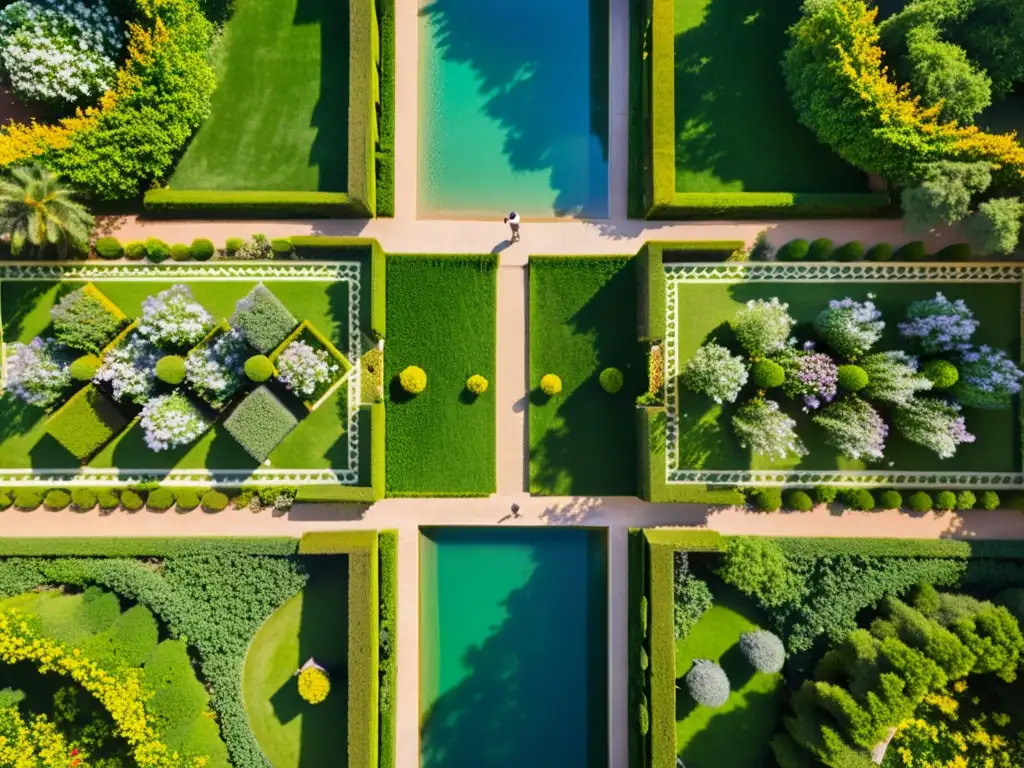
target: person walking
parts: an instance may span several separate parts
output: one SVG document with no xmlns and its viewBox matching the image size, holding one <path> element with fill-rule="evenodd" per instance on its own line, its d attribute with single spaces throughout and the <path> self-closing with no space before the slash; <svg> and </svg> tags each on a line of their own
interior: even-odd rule
<svg viewBox="0 0 1024 768">
<path fill-rule="evenodd" d="M 517 212 L 511 211 L 508 216 L 504 218 L 504 222 L 510 226 L 511 232 L 511 242 L 518 242 L 520 238 L 520 226 L 521 220 Z"/>
</svg>

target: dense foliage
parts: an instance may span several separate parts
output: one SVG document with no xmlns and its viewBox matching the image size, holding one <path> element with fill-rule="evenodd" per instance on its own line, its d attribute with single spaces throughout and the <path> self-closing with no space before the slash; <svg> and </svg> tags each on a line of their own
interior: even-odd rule
<svg viewBox="0 0 1024 768">
<path fill-rule="evenodd" d="M 706 395 L 717 403 L 734 402 L 748 378 L 748 372 L 741 357 L 732 355 L 726 348 L 712 342 L 701 346 L 691 359 L 686 362 L 681 375 L 681 384 L 696 393 Z"/>
<path fill-rule="evenodd" d="M 781 303 L 776 297 L 769 300 L 749 300 L 730 322 L 731 327 L 739 342 L 751 357 L 756 360 L 782 351 L 786 347 L 794 321 L 788 313 L 788 305 Z"/>
<path fill-rule="evenodd" d="M 89 283 L 81 288 L 75 290 L 65 296 L 51 308 L 50 313 L 55 338 L 64 345 L 77 350 L 97 354 L 127 325 L 127 317 L 93 285 Z"/>
<path fill-rule="evenodd" d="M 55 344 L 36 337 L 28 344 L 13 343 L 7 352 L 6 367 L 6 388 L 25 403 L 45 408 L 53 404 L 64 392 L 70 384 L 71 378 L 67 363 L 62 359 Z"/>
<path fill-rule="evenodd" d="M 138 333 L 156 346 L 175 348 L 186 348 L 199 342 L 210 329 L 213 321 L 210 314 L 195 298 L 187 285 L 178 284 L 144 300 L 138 326 Z"/>
<path fill-rule="evenodd" d="M 223 423 L 225 430 L 234 437 L 247 453 L 259 462 L 265 461 L 273 450 L 298 423 L 295 417 L 266 386 L 261 386 L 246 396 L 235 408 Z"/>
<path fill-rule="evenodd" d="M 676 639 L 685 638 L 707 610 L 711 607 L 713 600 L 710 589 L 705 582 L 690 573 L 687 552 L 674 552 L 673 584 L 674 594 L 674 630 Z"/>
<path fill-rule="evenodd" d="M 277 358 L 278 380 L 284 384 L 286 388 L 308 401 L 312 401 L 322 394 L 339 375 L 340 367 L 328 354 L 326 350 L 315 348 L 305 341 L 297 340 L 290 343 Z"/>
<path fill-rule="evenodd" d="M 740 638 L 740 650 L 755 669 L 766 674 L 773 674 L 781 671 L 785 663 L 786 655 L 783 643 L 775 634 L 765 630 L 758 630 L 742 634 Z"/>
<path fill-rule="evenodd" d="M 881 313 L 870 300 L 859 302 L 847 297 L 841 300 L 831 300 L 828 305 L 815 319 L 814 326 L 823 341 L 841 357 L 853 360 L 867 352 L 881 337 L 885 324 L 881 317 Z"/>
<path fill-rule="evenodd" d="M 140 421 L 147 447 L 155 453 L 183 446 L 195 441 L 210 425 L 199 410 L 184 396 L 178 393 L 175 393 L 150 399 L 142 409 Z"/>
<path fill-rule="evenodd" d="M 690 694 L 698 704 L 714 708 L 722 706 L 728 699 L 731 691 L 728 677 L 722 668 L 715 662 L 702 659 L 696 659 L 685 677 L 685 683 Z"/>
<path fill-rule="evenodd" d="M 742 446 L 767 458 L 782 459 L 788 456 L 800 456 L 808 453 L 796 433 L 796 421 L 781 411 L 778 402 L 757 397 L 741 406 L 732 417 L 732 426 Z"/>
<path fill-rule="evenodd" d="M 282 302 L 268 289 L 261 283 L 256 286 L 244 297 L 237 302 L 234 313 L 230 319 L 230 325 L 240 331 L 251 346 L 258 351 L 264 354 L 271 352 L 295 329 L 297 322 Z"/>
<path fill-rule="evenodd" d="M 850 396 L 825 407 L 813 417 L 814 422 L 826 432 L 826 440 L 845 456 L 852 459 L 883 459 L 885 439 L 888 434 L 888 427 L 878 412 L 867 402 L 856 396 Z"/>
</svg>

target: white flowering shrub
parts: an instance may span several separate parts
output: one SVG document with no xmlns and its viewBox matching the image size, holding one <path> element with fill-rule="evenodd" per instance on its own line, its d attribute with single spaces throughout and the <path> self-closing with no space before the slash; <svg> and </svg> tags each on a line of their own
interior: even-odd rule
<svg viewBox="0 0 1024 768">
<path fill-rule="evenodd" d="M 28 344 L 15 343 L 8 347 L 6 361 L 6 386 L 9 391 L 27 404 L 45 408 L 53 404 L 64 392 L 71 382 L 69 365 L 58 356 L 56 344 L 36 337 Z"/>
<path fill-rule="evenodd" d="M 960 444 L 975 442 L 975 436 L 967 431 L 964 417 L 960 415 L 960 405 L 935 398 L 915 398 L 897 408 L 893 420 L 894 426 L 906 439 L 932 450 L 942 459 L 951 458 Z"/>
<path fill-rule="evenodd" d="M 884 444 L 888 431 L 888 427 L 882 418 L 868 403 L 856 396 L 849 396 L 826 407 L 812 417 L 814 422 L 826 432 L 826 441 L 839 450 L 841 454 L 853 460 L 866 459 L 882 460 L 884 453 Z"/>
<path fill-rule="evenodd" d="M 1021 391 L 1021 382 L 1024 374 L 1003 350 L 996 350 L 985 344 L 975 348 L 971 348 L 961 353 L 959 369 L 959 378 L 952 390 L 954 396 L 966 407 L 989 409 L 1009 409 L 1012 404 L 1012 397 Z"/>
<path fill-rule="evenodd" d="M 757 398 L 742 405 L 734 415 L 732 421 L 733 428 L 742 446 L 765 457 L 782 459 L 788 456 L 801 456 L 808 453 L 796 433 L 796 422 L 782 411 L 778 403 L 772 400 Z"/>
<path fill-rule="evenodd" d="M 831 300 L 827 308 L 818 315 L 814 322 L 814 326 L 824 342 L 842 357 L 853 360 L 866 353 L 881 338 L 885 325 L 881 314 L 869 297 L 868 301 L 858 302 L 848 297 L 841 300 Z"/>
<path fill-rule="evenodd" d="M 248 347 L 243 334 L 239 331 L 233 329 L 220 335 L 211 343 L 192 350 L 186 358 L 186 383 L 204 400 L 214 406 L 221 406 L 237 391 L 244 381 L 244 367 L 248 354 Z"/>
<path fill-rule="evenodd" d="M 734 402 L 748 378 L 747 368 L 742 358 L 733 355 L 725 348 L 712 342 L 699 348 L 694 355 L 686 364 L 681 375 L 681 384 L 693 392 L 706 395 L 718 403 Z"/>
<path fill-rule="evenodd" d="M 340 369 L 339 365 L 330 358 L 326 351 L 314 348 L 304 341 L 298 340 L 288 345 L 277 358 L 278 378 L 291 391 L 307 400 L 314 398 L 330 385 Z"/>
<path fill-rule="evenodd" d="M 937 292 L 933 299 L 915 301 L 910 304 L 907 310 L 907 322 L 899 324 L 900 333 L 905 338 L 917 341 L 925 353 L 934 354 L 951 351 L 964 351 L 970 348 L 970 341 L 979 324 L 963 300 L 949 301 L 941 292 Z"/>
<path fill-rule="evenodd" d="M 155 345 L 162 347 L 187 347 L 198 343 L 210 329 L 213 319 L 209 312 L 195 300 L 188 286 L 179 284 L 144 300 L 142 307 L 142 315 L 139 320 L 138 333 Z"/>
<path fill-rule="evenodd" d="M 126 36 L 123 23 L 111 14 L 104 3 L 72 0 L 18 0 L 0 10 L 0 63 L 18 97 L 28 101 L 39 101 L 58 106 L 78 105 L 91 102 L 114 85 L 118 62 Z"/>
<path fill-rule="evenodd" d="M 732 328 L 739 342 L 752 357 L 757 359 L 783 351 L 786 347 L 794 321 L 788 312 L 788 304 L 782 304 L 776 296 L 768 301 L 759 299 L 748 301 L 745 307 L 738 312 L 730 322 Z"/>
<path fill-rule="evenodd" d="M 160 352 L 144 338 L 134 335 L 126 341 L 104 355 L 102 363 L 95 376 L 94 381 L 108 383 L 114 398 L 119 402 L 126 400 L 140 405 L 147 400 L 154 385 L 156 363 L 161 356 Z"/>
<path fill-rule="evenodd" d="M 195 406 L 184 396 L 177 393 L 151 399 L 142 409 L 140 422 L 143 429 L 145 442 L 152 451 L 158 452 L 186 445 L 194 441 L 208 429 L 209 424 Z"/>
<path fill-rule="evenodd" d="M 861 392 L 864 397 L 897 405 L 903 405 L 910 401 L 917 392 L 932 389 L 933 383 L 929 378 L 918 372 L 918 364 L 915 358 L 902 351 L 885 351 L 865 356 L 859 364 L 868 376 L 868 383 Z"/>
</svg>

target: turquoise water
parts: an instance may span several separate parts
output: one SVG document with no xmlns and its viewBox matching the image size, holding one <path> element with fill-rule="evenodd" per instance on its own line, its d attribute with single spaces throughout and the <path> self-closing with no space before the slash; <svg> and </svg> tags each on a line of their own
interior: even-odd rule
<svg viewBox="0 0 1024 768">
<path fill-rule="evenodd" d="M 511 209 L 533 218 L 573 215 L 599 218 L 608 216 L 607 132 L 608 128 L 608 0 L 521 0 L 512 4 L 495 0 L 426 0 L 420 10 L 419 154 L 418 201 L 421 216 L 501 217 Z"/>
<path fill-rule="evenodd" d="M 563 529 L 424 528 L 420 540 L 420 682 L 421 768 L 601 768 L 607 765 L 607 611 L 606 538 L 604 532 Z"/>
</svg>

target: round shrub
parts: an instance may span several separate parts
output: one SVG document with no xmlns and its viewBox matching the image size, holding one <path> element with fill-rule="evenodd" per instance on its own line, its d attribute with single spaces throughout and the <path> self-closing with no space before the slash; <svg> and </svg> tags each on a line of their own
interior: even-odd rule
<svg viewBox="0 0 1024 768">
<path fill-rule="evenodd" d="M 806 258 L 810 247 L 808 241 L 803 239 L 794 239 L 779 248 L 775 258 L 779 261 L 799 261 Z"/>
<path fill-rule="evenodd" d="M 323 670 L 316 667 L 307 667 L 300 672 L 298 679 L 298 689 L 300 697 L 311 704 L 318 704 L 325 700 L 330 691 L 330 681 L 327 675 Z"/>
<path fill-rule="evenodd" d="M 864 369 L 857 365 L 847 364 L 838 367 L 838 383 L 839 387 L 848 392 L 856 392 L 867 386 L 869 379 L 868 375 Z"/>
<path fill-rule="evenodd" d="M 950 261 L 969 261 L 971 258 L 971 246 L 967 243 L 952 244 L 941 249 L 934 255 L 937 260 Z"/>
<path fill-rule="evenodd" d="M 229 254 L 233 254 L 241 250 L 245 243 L 245 242 L 242 238 L 230 237 L 225 240 L 225 246 L 224 250 Z"/>
<path fill-rule="evenodd" d="M 272 362 L 264 355 L 253 355 L 247 359 L 244 365 L 245 375 L 252 381 L 256 383 L 261 383 L 266 381 L 271 378 L 274 372 L 274 368 Z"/>
<path fill-rule="evenodd" d="M 833 243 L 831 239 L 827 238 L 818 238 L 811 242 L 808 253 L 807 259 L 811 261 L 827 261 L 833 252 Z"/>
<path fill-rule="evenodd" d="M 1000 499 L 998 493 L 993 491 L 985 491 L 980 494 L 978 506 L 984 510 L 994 510 L 999 508 L 1000 504 Z"/>
<path fill-rule="evenodd" d="M 614 367 L 609 367 L 601 371 L 599 375 L 599 382 L 601 387 L 606 393 L 611 394 L 617 393 L 622 389 L 624 382 L 624 377 L 621 371 Z"/>
<path fill-rule="evenodd" d="M 880 508 L 889 510 L 894 509 L 901 509 L 903 502 L 901 494 L 894 490 L 883 490 L 878 497 L 878 504 Z"/>
<path fill-rule="evenodd" d="M 467 379 L 466 388 L 469 392 L 475 395 L 480 395 L 487 391 L 489 384 L 488 380 L 480 374 L 474 374 Z"/>
<path fill-rule="evenodd" d="M 857 241 L 850 241 L 836 248 L 833 254 L 833 258 L 838 261 L 847 262 L 853 262 L 862 259 L 864 255 L 864 248 L 861 242 Z"/>
<path fill-rule="evenodd" d="M 945 490 L 939 492 L 935 498 L 935 508 L 941 511 L 950 511 L 954 509 L 956 505 L 956 494 L 951 491 Z"/>
<path fill-rule="evenodd" d="M 72 490 L 71 495 L 71 501 L 76 508 L 81 511 L 87 511 L 91 510 L 96 506 L 98 499 L 96 493 L 90 489 L 86 488 L 77 488 Z"/>
<path fill-rule="evenodd" d="M 780 672 L 784 665 L 786 654 L 782 641 L 773 633 L 765 630 L 756 630 L 756 631 L 741 634 L 739 643 L 741 651 L 750 664 L 758 671 L 769 674 L 774 674 Z"/>
<path fill-rule="evenodd" d="M 917 512 L 925 512 L 930 511 L 933 507 L 933 501 L 931 497 L 927 492 L 919 491 L 912 494 L 907 501 L 907 505 L 910 510 Z"/>
<path fill-rule="evenodd" d="M 813 507 L 813 502 L 809 494 L 802 490 L 794 490 L 787 493 L 786 507 L 794 511 L 801 512 L 810 511 Z"/>
<path fill-rule="evenodd" d="M 12 506 L 13 500 L 10 494 L 6 491 L 0 491 L 0 511 L 6 510 Z"/>
<path fill-rule="evenodd" d="M 834 503 L 838 495 L 838 489 L 834 486 L 824 485 L 815 487 L 815 494 L 816 498 L 819 503 L 828 504 Z"/>
<path fill-rule="evenodd" d="M 289 238 L 272 238 L 270 242 L 271 249 L 275 256 L 288 255 L 293 252 L 293 246 Z"/>
<path fill-rule="evenodd" d="M 176 386 L 184 380 L 186 373 L 186 366 L 185 361 L 182 357 L 175 355 L 168 355 L 158 359 L 155 369 L 155 376 L 161 381 L 167 384 Z"/>
<path fill-rule="evenodd" d="M 205 261 L 211 259 L 215 252 L 215 246 L 209 239 L 203 238 L 198 238 L 192 241 L 190 248 L 190 254 L 192 258 L 198 261 Z"/>
<path fill-rule="evenodd" d="M 18 510 L 31 511 L 37 509 L 43 502 L 43 495 L 40 490 L 24 488 L 16 490 L 14 498 L 14 505 Z"/>
<path fill-rule="evenodd" d="M 971 490 L 961 490 L 956 495 L 956 500 L 955 509 L 963 511 L 973 509 L 977 501 L 976 495 Z"/>
<path fill-rule="evenodd" d="M 189 246 L 185 244 L 175 244 L 170 247 L 170 255 L 171 259 L 178 262 L 187 261 L 191 256 L 191 254 Z"/>
<path fill-rule="evenodd" d="M 141 260 L 147 256 L 147 249 L 145 241 L 129 241 L 124 248 L 124 254 L 128 259 L 135 260 Z"/>
<path fill-rule="evenodd" d="M 101 363 L 99 357 L 93 354 L 88 354 L 79 357 L 73 361 L 69 368 L 70 375 L 74 381 L 81 382 L 87 382 L 92 380 Z"/>
<path fill-rule="evenodd" d="M 543 393 L 549 396 L 553 396 L 559 394 L 562 390 L 562 382 L 559 376 L 550 373 L 545 375 L 541 378 L 540 387 Z"/>
<path fill-rule="evenodd" d="M 219 491 L 213 490 L 209 490 L 202 496 L 201 503 L 203 508 L 209 512 L 220 512 L 227 508 L 229 500 L 227 495 Z"/>
<path fill-rule="evenodd" d="M 170 254 L 170 249 L 167 243 L 157 238 L 148 238 L 145 244 L 147 257 L 151 261 L 157 263 L 165 261 Z"/>
<path fill-rule="evenodd" d="M 760 389 L 768 389 L 778 387 L 782 385 L 785 379 L 785 372 L 782 366 L 771 360 L 764 360 L 753 364 L 751 371 L 751 378 L 756 386 Z"/>
<path fill-rule="evenodd" d="M 110 236 L 98 238 L 95 244 L 95 251 L 101 258 L 111 260 L 121 258 L 124 252 L 124 248 L 117 238 Z"/>
<path fill-rule="evenodd" d="M 101 510 L 106 512 L 116 509 L 120 504 L 120 500 L 116 491 L 112 490 L 102 490 L 97 495 L 97 501 Z"/>
<path fill-rule="evenodd" d="M 928 255 L 927 248 L 923 241 L 912 241 L 907 243 L 896 251 L 895 258 L 900 261 L 918 261 L 926 259 Z"/>
<path fill-rule="evenodd" d="M 135 512 L 141 509 L 144 505 L 144 500 L 140 494 L 132 490 L 126 490 L 121 493 L 120 504 L 123 509 L 130 512 Z"/>
<path fill-rule="evenodd" d="M 851 509 L 861 511 L 872 511 L 875 507 L 875 500 L 871 492 L 866 489 L 852 489 L 845 494 L 844 502 Z"/>
<path fill-rule="evenodd" d="M 46 509 L 52 511 L 58 511 L 67 508 L 71 502 L 71 494 L 65 490 L 59 489 L 54 489 L 47 492 L 44 499 L 43 504 Z"/>
<path fill-rule="evenodd" d="M 932 360 L 923 367 L 922 372 L 932 383 L 935 389 L 947 389 L 956 384 L 959 379 L 959 374 L 958 370 L 954 364 L 945 360 Z"/>
<path fill-rule="evenodd" d="M 893 255 L 893 248 L 891 244 L 887 243 L 879 243 L 869 248 L 866 254 L 866 259 L 872 261 L 888 261 L 892 259 Z"/>
<path fill-rule="evenodd" d="M 176 494 L 176 506 L 179 511 L 191 511 L 196 509 L 200 504 L 200 498 L 198 493 L 194 489 L 188 488 L 179 490 Z"/>
<path fill-rule="evenodd" d="M 767 488 L 759 488 L 752 491 L 749 495 L 750 502 L 755 509 L 765 512 L 776 512 L 781 508 L 782 502 L 782 492 L 780 488 L 771 487 Z"/>
<path fill-rule="evenodd" d="M 146 506 L 150 509 L 156 511 L 165 511 L 175 504 L 175 497 L 173 492 L 167 488 L 157 488 L 149 493 L 146 502 Z"/>
<path fill-rule="evenodd" d="M 403 390 L 410 394 L 418 394 L 424 391 L 427 384 L 427 376 L 424 370 L 417 366 L 409 366 L 402 370 L 399 376 L 400 384 Z"/>
<path fill-rule="evenodd" d="M 730 686 L 728 678 L 723 669 L 716 663 L 708 660 L 696 659 L 691 669 L 686 675 L 685 680 L 689 693 L 697 703 L 710 707 L 720 707 L 728 700 L 730 693 Z"/>
</svg>

